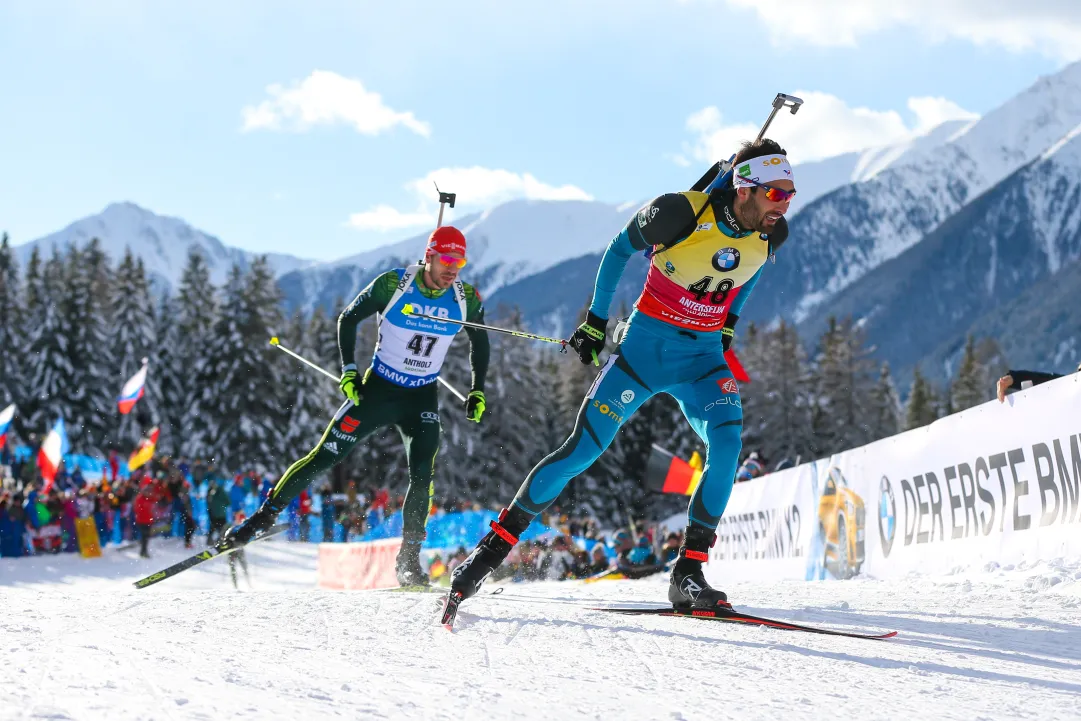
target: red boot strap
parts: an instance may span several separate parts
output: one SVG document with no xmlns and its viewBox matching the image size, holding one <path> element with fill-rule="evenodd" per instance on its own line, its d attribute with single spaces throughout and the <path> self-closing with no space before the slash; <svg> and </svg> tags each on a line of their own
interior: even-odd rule
<svg viewBox="0 0 1081 721">
<path fill-rule="evenodd" d="M 496 521 L 492 521 L 490 524 L 492 531 L 505 541 L 513 546 L 520 540 L 508 531 Z"/>
<path fill-rule="evenodd" d="M 684 549 L 683 556 L 689 559 L 699 561 L 708 562 L 709 558 L 708 553 L 696 551 L 688 549 Z"/>
</svg>

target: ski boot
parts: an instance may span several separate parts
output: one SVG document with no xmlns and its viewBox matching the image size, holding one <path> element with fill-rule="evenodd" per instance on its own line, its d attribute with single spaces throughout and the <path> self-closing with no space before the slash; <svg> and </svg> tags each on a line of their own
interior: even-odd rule
<svg viewBox="0 0 1081 721">
<path fill-rule="evenodd" d="M 403 542 L 397 557 L 395 570 L 397 579 L 401 587 L 415 587 L 419 586 L 428 587 L 430 583 L 428 575 L 421 567 L 419 555 L 422 543 L 426 534 L 422 532 L 418 534 L 414 533 L 403 533 Z"/>
<path fill-rule="evenodd" d="M 460 603 L 476 594 L 483 583 L 505 559 L 518 540 L 518 536 L 527 528 L 533 517 L 512 506 L 513 510 L 503 509 L 497 520 L 491 522 L 491 530 L 480 542 L 468 558 L 459 565 L 452 573 L 451 589 L 446 600 L 441 623 L 449 629 L 453 623 Z"/>
<path fill-rule="evenodd" d="M 689 524 L 675 564 L 671 573 L 668 597 L 673 606 L 678 609 L 729 610 L 731 607 L 724 592 L 711 587 L 704 577 L 702 567 L 704 562 L 708 561 L 708 552 L 715 541 L 716 535 L 712 529 Z"/>
<path fill-rule="evenodd" d="M 215 547 L 220 551 L 225 551 L 244 546 L 258 536 L 264 533 L 272 527 L 281 509 L 276 507 L 267 499 L 252 515 L 241 523 L 233 526 L 228 529 Z"/>
</svg>

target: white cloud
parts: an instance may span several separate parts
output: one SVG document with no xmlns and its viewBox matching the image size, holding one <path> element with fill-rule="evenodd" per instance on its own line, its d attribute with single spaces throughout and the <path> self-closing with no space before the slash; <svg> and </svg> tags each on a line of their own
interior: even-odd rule
<svg viewBox="0 0 1081 721">
<path fill-rule="evenodd" d="M 432 225 L 436 222 L 438 206 L 434 183 L 444 190 L 457 194 L 456 210 L 485 208 L 517 198 L 540 200 L 592 200 L 592 196 L 574 185 L 553 186 L 539 180 L 531 174 L 473 166 L 468 168 L 445 168 L 432 171 L 425 176 L 408 182 L 404 186 L 416 197 L 417 211 L 405 213 L 387 205 L 380 205 L 366 212 L 352 214 L 346 224 L 350 227 L 362 230 L 386 231 Z"/>
<path fill-rule="evenodd" d="M 836 96 L 816 91 L 795 91 L 794 95 L 803 99 L 805 103 L 794 117 L 784 110 L 776 116 L 767 135 L 784 146 L 794 162 L 808 162 L 845 153 L 889 144 L 924 133 L 946 120 L 978 117 L 945 98 L 924 97 L 908 99 L 908 107 L 916 119 L 910 126 L 896 110 L 875 110 L 864 107 L 852 107 Z M 738 148 L 741 141 L 755 139 L 760 127 L 749 123 L 725 124 L 720 109 L 710 106 L 690 115 L 685 125 L 695 138 L 690 144 L 685 144 L 684 153 L 708 163 L 731 156 Z"/>
<path fill-rule="evenodd" d="M 248 106 L 243 109 L 243 130 L 288 130 L 302 132 L 315 126 L 342 124 L 352 126 L 357 132 L 367 135 L 375 135 L 400 125 L 423 137 L 430 137 L 430 125 L 417 119 L 412 112 L 398 112 L 387 106 L 379 94 L 367 90 L 359 80 L 344 77 L 333 72 L 316 70 L 303 80 L 288 87 L 277 84 L 269 85 L 266 90 L 270 97 L 256 106 Z"/>
<path fill-rule="evenodd" d="M 369 211 L 351 214 L 346 226 L 360 230 L 370 230 L 380 232 L 385 232 L 435 224 L 436 220 L 435 215 L 423 209 L 410 213 L 401 211 L 386 205 L 379 205 Z"/>
<path fill-rule="evenodd" d="M 1065 61 L 1081 58 L 1081 2 L 1073 0 L 905 0 L 898 2 L 867 0 L 775 0 L 767 4 L 756 0 L 725 0 L 729 5 L 756 12 L 775 44 L 785 44 L 797 39 L 819 46 L 855 46 L 859 37 L 896 26 L 915 27 L 933 41 L 955 36 L 980 45 L 993 44 L 1015 51 L 1034 51 Z"/>
<path fill-rule="evenodd" d="M 540 181 L 528 173 L 520 174 L 505 170 L 484 168 L 475 166 L 468 168 L 444 168 L 430 172 L 426 176 L 407 183 L 407 187 L 422 198 L 433 197 L 434 191 L 433 183 L 437 183 L 440 187 L 457 194 L 465 204 L 475 206 L 490 206 L 516 198 L 543 200 L 592 200 L 592 196 L 576 186 L 571 185 L 553 186 Z"/>
<path fill-rule="evenodd" d="M 976 119 L 980 115 L 964 109 L 952 101 L 942 97 L 914 97 L 909 99 L 907 105 L 909 109 L 916 117 L 915 134 L 923 134 L 944 122 L 961 119 Z"/>
</svg>

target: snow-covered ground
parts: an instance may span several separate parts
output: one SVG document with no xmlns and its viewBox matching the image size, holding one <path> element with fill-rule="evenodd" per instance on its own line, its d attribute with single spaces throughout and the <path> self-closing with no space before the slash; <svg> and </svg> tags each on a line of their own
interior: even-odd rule
<svg viewBox="0 0 1081 721">
<path fill-rule="evenodd" d="M 464 604 L 453 635 L 435 624 L 440 595 L 383 592 L 326 593 L 315 589 L 315 547 L 269 541 L 248 551 L 255 588 L 233 591 L 224 561 L 217 561 L 140 592 L 129 582 L 184 555 L 180 547 L 159 548 L 151 562 L 109 549 L 103 559 L 85 560 L 68 556 L 0 561 L 0 719 L 255 719 L 376 718 L 655 719 L 988 718 L 1077 719 L 1081 712 L 1081 560 L 895 581 L 737 583 L 726 588 L 739 608 L 753 613 L 842 628 L 899 630 L 897 638 L 881 642 L 828 637 L 687 619 L 623 617 L 587 609 L 588 605 L 657 603 L 665 597 L 662 579 L 584 584 L 575 582 L 510 585 L 498 596 L 489 595 L 499 584 L 489 583 L 480 596 Z"/>
</svg>

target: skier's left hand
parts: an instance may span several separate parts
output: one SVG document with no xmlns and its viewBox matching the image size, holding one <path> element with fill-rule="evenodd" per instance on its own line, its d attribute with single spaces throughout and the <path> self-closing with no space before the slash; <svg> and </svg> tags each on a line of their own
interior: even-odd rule
<svg viewBox="0 0 1081 721">
<path fill-rule="evenodd" d="M 478 423 L 480 422 L 486 407 L 485 395 L 483 391 L 473 390 L 468 395 L 465 404 L 468 420 Z"/>
<path fill-rule="evenodd" d="M 734 328 L 739 319 L 739 315 L 729 312 L 726 317 L 724 325 L 721 330 L 722 338 L 722 346 L 723 352 L 727 353 L 731 347 L 734 337 Z"/>
</svg>

